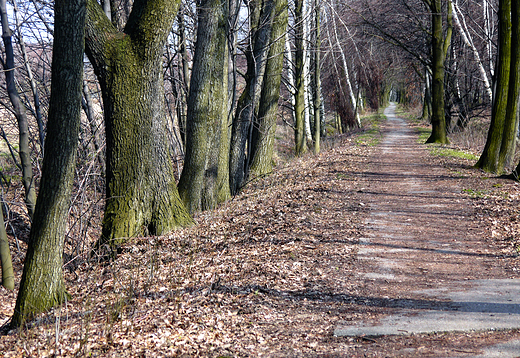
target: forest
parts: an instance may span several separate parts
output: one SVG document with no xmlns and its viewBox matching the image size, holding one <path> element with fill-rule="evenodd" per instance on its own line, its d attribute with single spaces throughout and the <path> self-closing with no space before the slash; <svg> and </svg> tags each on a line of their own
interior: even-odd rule
<svg viewBox="0 0 520 358">
<path fill-rule="evenodd" d="M 155 300 L 163 302 L 178 320 L 196 320 L 197 308 L 214 318 L 213 327 L 219 327 L 219 314 L 238 324 L 246 307 L 232 308 L 239 300 L 273 291 L 266 282 L 241 281 L 237 287 L 223 281 L 221 273 L 241 275 L 256 270 L 242 262 L 244 255 L 269 265 L 270 274 L 301 261 L 292 245 L 302 246 L 297 250 L 311 250 L 324 261 L 312 269 L 327 272 L 340 261 L 350 266 L 351 245 L 337 246 L 339 237 L 359 238 L 366 209 L 357 199 L 359 175 L 367 168 L 363 158 L 372 155 L 382 134 L 383 109 L 393 102 L 423 134 L 421 141 L 439 148 L 464 148 L 473 154 L 464 161 L 464 174 L 502 178 L 513 191 L 520 169 L 517 149 L 520 78 L 520 1 L 500 0 L 107 0 L 0 0 L 2 39 L 0 87 L 0 182 L 2 189 L 0 211 L 0 254 L 5 305 L 0 316 L 4 334 L 22 336 L 32 329 L 43 329 L 55 356 L 116 354 L 114 329 L 123 348 L 121 332 L 132 327 L 132 314 Z M 164 355 L 247 356 L 245 345 L 235 351 L 226 339 L 204 346 L 207 336 L 196 338 L 184 322 Z M 59 325 L 70 302 L 88 307 L 59 338 Z M 331 238 L 330 247 L 278 237 L 284 233 L 298 237 L 311 230 Z M 317 199 L 328 190 L 319 183 L 327 176 L 345 195 Z M 19 356 L 40 356 L 41 338 L 29 338 L 35 346 Z M 259 236 L 279 243 L 277 249 L 258 244 Z M 101 318 L 103 333 L 89 331 Z M 244 342 L 252 340 L 253 330 L 244 329 Z M 92 346 L 102 335 L 106 348 Z M 183 350 L 187 339 L 201 343 Z M 165 317 L 160 327 L 175 325 Z M 339 220 L 342 210 L 349 211 L 344 221 Z M 154 305 L 149 314 L 160 315 Z M 291 260 L 276 263 L 282 255 Z"/>
</svg>

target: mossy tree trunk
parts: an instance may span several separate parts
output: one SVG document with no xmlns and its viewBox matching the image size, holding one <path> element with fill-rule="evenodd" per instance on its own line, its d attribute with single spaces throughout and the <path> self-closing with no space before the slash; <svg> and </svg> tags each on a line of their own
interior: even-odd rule
<svg viewBox="0 0 520 358">
<path fill-rule="evenodd" d="M 508 88 L 508 95 L 503 136 L 499 156 L 497 168 L 498 172 L 503 172 L 505 168 L 510 166 L 515 153 L 516 145 L 518 114 L 518 106 L 520 86 L 520 8 L 520 0 L 511 0 L 511 24 L 512 28 L 511 33 L 510 72 Z"/>
<path fill-rule="evenodd" d="M 259 0 L 249 2 L 251 28 L 251 35 L 250 42 L 245 52 L 247 60 L 246 87 L 239 98 L 232 127 L 229 162 L 230 178 L 230 188 L 233 195 L 237 193 L 243 186 L 248 176 L 253 153 L 252 136 L 255 125 L 258 129 L 258 111 L 270 45 L 272 27 L 274 16 L 274 0 L 263 1 Z"/>
<path fill-rule="evenodd" d="M 2 205 L 0 202 L 0 261 L 2 273 L 2 284 L 6 289 L 13 290 L 14 288 L 14 275 L 11 257 L 8 238 L 6 233 L 4 221 L 3 216 L 3 212 Z"/>
<path fill-rule="evenodd" d="M 428 138 L 427 143 L 448 143 L 445 113 L 445 90 L 444 86 L 445 68 L 445 61 L 451 40 L 452 28 L 452 19 L 451 6 L 447 5 L 447 26 L 446 33 L 444 33 L 443 23 L 442 0 L 424 0 L 429 7 L 431 12 L 432 30 L 432 114 L 431 112 L 432 131 L 431 136 Z"/>
<path fill-rule="evenodd" d="M 85 0 L 56 0 L 54 8 L 55 13 L 51 92 L 47 130 L 40 188 L 32 224 L 29 243 L 14 314 L 11 322 L 12 326 L 18 326 L 35 314 L 45 311 L 67 299 L 62 272 L 63 259 L 62 258 L 67 214 L 69 208 L 76 158 L 80 120 L 84 42 Z"/>
<path fill-rule="evenodd" d="M 228 116 L 227 54 L 226 37 L 228 0 L 204 0 L 199 3 L 198 10 L 198 21 L 197 38 L 190 85 L 186 125 L 186 153 L 184 165 L 179 184 L 179 192 L 183 201 L 190 212 L 211 209 L 229 197 L 229 186 L 228 155 L 229 141 L 227 120 Z"/>
<path fill-rule="evenodd" d="M 14 52 L 12 42 L 12 33 L 9 26 L 6 4 L 6 0 L 0 0 L 0 16 L 2 27 L 2 37 L 6 55 L 3 64 L 6 80 L 6 86 L 10 101 L 13 107 L 13 111 L 17 119 L 19 134 L 19 154 L 22 171 L 22 181 L 25 192 L 25 200 L 29 216 L 32 218 L 34 211 L 36 200 L 36 193 L 32 166 L 31 153 L 29 143 L 29 125 L 25 107 L 22 102 L 15 84 L 15 69 Z"/>
<path fill-rule="evenodd" d="M 499 167 L 499 156 L 503 138 L 508 102 L 509 82 L 511 66 L 511 35 L 512 31 L 511 16 L 511 0 L 499 0 L 499 35 L 498 58 L 496 64 L 496 83 L 494 101 L 492 108 L 492 115 L 486 143 L 483 151 L 478 161 L 475 166 L 485 171 L 496 173 L 500 172 L 504 169 Z"/>
<path fill-rule="evenodd" d="M 303 155 L 307 150 L 307 146 L 305 132 L 305 103 L 304 72 L 304 51 L 303 36 L 304 32 L 303 3 L 304 0 L 295 0 L 295 7 L 294 11 L 295 21 L 295 74 L 295 103 L 294 107 L 295 125 L 295 155 Z"/>
<path fill-rule="evenodd" d="M 106 187 L 106 201 L 101 242 L 116 246 L 122 243 L 126 238 L 149 234 L 158 235 L 168 232 L 177 227 L 190 224 L 192 220 L 179 197 L 174 178 L 170 154 L 166 140 L 166 116 L 162 69 L 163 47 L 179 7 L 179 1 L 157 0 L 139 0 L 135 1 L 124 30 L 119 32 L 105 15 L 100 5 L 94 0 L 87 0 L 86 51 L 100 83 L 103 97 L 107 144 Z"/>
<path fill-rule="evenodd" d="M 272 165 L 276 125 L 276 119 L 278 108 L 278 102 L 280 94 L 281 78 L 283 67 L 283 53 L 285 46 L 285 33 L 287 28 L 288 16 L 287 0 L 274 0 L 273 8 L 274 14 L 270 39 L 270 45 L 266 65 L 258 112 L 256 116 L 257 122 L 253 127 L 251 150 L 250 172 L 256 175 L 264 175 L 272 172 Z"/>
</svg>

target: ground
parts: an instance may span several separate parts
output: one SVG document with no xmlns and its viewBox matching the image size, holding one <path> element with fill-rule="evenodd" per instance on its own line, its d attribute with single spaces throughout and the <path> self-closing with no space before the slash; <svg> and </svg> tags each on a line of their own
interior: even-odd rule
<svg viewBox="0 0 520 358">
<path fill-rule="evenodd" d="M 411 263 L 408 269 L 422 279 L 384 283 L 365 274 L 373 271 L 373 264 L 360 258 L 368 237 L 374 242 L 374 212 L 383 211 L 373 196 L 374 172 L 385 172 L 378 164 L 384 149 L 379 143 L 384 137 L 388 127 L 384 123 L 375 131 L 334 138 L 319 156 L 310 155 L 294 160 L 267 177 L 254 180 L 243 193 L 214 211 L 196 215 L 196 226 L 161 237 L 139 238 L 124 246 L 116 261 L 110 263 L 86 261 L 66 271 L 66 284 L 72 299 L 65 305 L 39 318 L 24 330 L 8 331 L 0 338 L 0 349 L 6 357 L 86 356 L 99 357 L 294 357 L 404 357 L 475 356 L 486 346 L 520 337 L 518 330 L 374 337 L 334 337 L 334 331 L 340 324 L 382 318 L 393 308 L 388 297 L 407 294 L 423 287 L 425 276 L 433 283 L 445 277 L 431 277 L 433 269 Z M 491 270 L 495 276 L 518 278 L 520 266 L 518 232 L 519 187 L 515 181 L 495 178 L 472 168 L 473 158 L 465 159 L 444 147 L 426 146 L 416 143 L 410 151 L 400 153 L 415 164 L 416 174 L 431 178 L 420 184 L 422 191 L 443 187 L 439 194 L 449 193 L 454 210 L 462 211 L 459 238 L 478 237 L 471 248 L 485 254 L 486 260 L 476 260 L 467 274 L 477 279 Z M 0 289 L 0 324 L 8 321 L 14 307 L 16 294 Z M 21 254 L 14 257 L 17 280 L 21 275 Z M 416 209 L 410 219 L 424 220 L 423 213 Z"/>
</svg>

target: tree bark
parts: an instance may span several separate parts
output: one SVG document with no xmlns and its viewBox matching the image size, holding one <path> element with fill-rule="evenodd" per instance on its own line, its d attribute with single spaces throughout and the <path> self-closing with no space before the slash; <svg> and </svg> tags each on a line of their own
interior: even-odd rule
<svg viewBox="0 0 520 358">
<path fill-rule="evenodd" d="M 520 86 L 520 17 L 520 0 L 511 0 L 511 23 L 512 27 L 511 42 L 511 49 L 510 72 L 506 113 L 503 137 L 500 150 L 498 164 L 498 169 L 503 171 L 505 167 L 509 167 L 513 158 L 515 153 L 518 122 L 518 110 Z"/>
<path fill-rule="evenodd" d="M 304 72 L 304 56 L 303 35 L 304 33 L 303 28 L 304 24 L 303 19 L 303 0 L 295 0 L 295 8 L 294 10 L 295 22 L 295 102 L 294 110 L 295 116 L 295 154 L 298 156 L 303 154 L 307 151 L 307 147 L 305 131 L 305 103 Z"/>
<path fill-rule="evenodd" d="M 495 72 L 497 77 L 495 95 L 492 111 L 492 115 L 490 127 L 488 133 L 486 144 L 476 166 L 484 171 L 498 173 L 504 169 L 499 167 L 498 162 L 503 138 L 505 121 L 507 108 L 511 62 L 511 0 L 500 0 L 499 5 L 499 35 L 498 58 L 496 64 L 497 68 Z"/>
<path fill-rule="evenodd" d="M 228 139 L 227 132 L 228 105 L 227 65 L 226 24 L 228 4 L 226 0 L 204 0 L 198 6 L 198 22 L 197 39 L 192 71 L 188 104 L 186 127 L 186 153 L 183 171 L 179 183 L 179 193 L 189 212 L 211 209 L 229 197 L 228 172 Z"/>
<path fill-rule="evenodd" d="M 39 198 L 36 205 L 20 288 L 11 324 L 16 327 L 32 317 L 36 313 L 45 311 L 56 305 L 61 304 L 66 298 L 62 272 L 63 259 L 62 258 L 67 216 L 73 180 L 79 133 L 84 44 L 85 0 L 56 0 L 54 8 L 55 14 L 51 93 L 45 150 L 46 154 L 43 161 Z"/>
<path fill-rule="evenodd" d="M 86 51 L 101 85 L 105 113 L 107 163 L 106 168 L 106 202 L 101 243 L 108 243 L 113 247 L 122 243 L 127 238 L 145 234 L 158 235 L 166 233 L 177 227 L 191 224 L 192 220 L 180 199 L 174 179 L 172 164 L 166 138 L 166 119 L 162 67 L 163 46 L 178 10 L 180 1 L 156 0 L 141 0 L 135 2 L 123 32 L 117 31 L 95 0 L 87 0 Z"/>
<path fill-rule="evenodd" d="M 264 76 L 263 84 L 257 118 L 257 123 L 253 128 L 251 152 L 250 172 L 258 176 L 268 174 L 272 172 L 272 160 L 273 156 L 277 114 L 278 110 L 278 102 L 280 94 L 281 79 L 283 67 L 283 53 L 285 46 L 285 34 L 288 21 L 287 0 L 274 0 L 273 9 L 274 15 L 270 40 L 269 51 Z"/>
<path fill-rule="evenodd" d="M 427 143 L 441 143 L 446 144 L 448 143 L 445 113 L 445 90 L 444 86 L 445 62 L 447 52 L 451 39 L 452 24 L 451 15 L 451 6 L 448 5 L 447 28 L 447 32 L 445 36 L 443 33 L 442 5 L 441 0 L 431 0 L 430 5 L 432 24 L 432 120 L 432 132 L 430 137 L 428 138 Z"/>
<path fill-rule="evenodd" d="M 260 102 L 260 98 L 263 85 L 265 71 L 269 50 L 274 12 L 274 0 L 261 1 L 256 0 L 249 3 L 251 18 L 251 36 L 250 43 L 246 52 L 247 63 L 246 86 L 238 102 L 232 128 L 230 153 L 229 162 L 231 194 L 235 195 L 243 186 L 248 176 L 249 165 L 252 155 L 251 137 L 253 128 L 257 123 L 258 106 Z"/>
<path fill-rule="evenodd" d="M 6 233 L 4 221 L 3 216 L 3 212 L 2 205 L 0 202 L 0 261 L 2 273 L 2 284 L 5 288 L 10 290 L 14 290 L 14 275 L 11 257 L 8 238 Z"/>
<path fill-rule="evenodd" d="M 314 154 L 319 154 L 320 150 L 321 124 L 320 108 L 321 106 L 321 82 L 320 75 L 321 77 L 320 67 L 321 51 L 320 14 L 321 9 L 319 0 L 315 0 L 314 7 L 315 5 L 315 35 L 316 37 L 315 44 L 314 83 L 314 121 Z"/>
</svg>

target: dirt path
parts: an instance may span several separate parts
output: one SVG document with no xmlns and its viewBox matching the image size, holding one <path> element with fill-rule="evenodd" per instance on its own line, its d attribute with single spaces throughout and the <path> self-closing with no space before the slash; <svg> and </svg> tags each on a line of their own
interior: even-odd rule
<svg viewBox="0 0 520 358">
<path fill-rule="evenodd" d="M 379 290 L 383 293 L 395 286 L 395 282 L 399 282 L 400 296 L 411 290 L 427 289 L 441 285 L 459 285 L 462 281 L 486 278 L 507 278 L 506 274 L 497 263 L 495 255 L 486 254 L 486 236 L 483 228 L 472 227 L 472 207 L 468 198 L 460 195 L 462 189 L 456 177 L 447 174 L 444 168 L 431 166 L 425 158 L 428 155 L 424 147 L 416 142 L 416 136 L 403 120 L 393 116 L 393 108 L 386 108 L 389 119 L 380 154 L 375 156 L 370 166 L 370 171 L 365 174 L 365 186 L 362 190 L 370 209 L 370 215 L 366 223 L 366 248 L 359 250 L 360 260 L 368 261 L 362 274 L 375 280 L 392 283 L 391 287 L 379 284 Z"/>
<path fill-rule="evenodd" d="M 489 244 L 485 242 L 487 235 L 483 228 L 474 227 L 472 206 L 468 197 L 461 194 L 460 180 L 439 166 L 433 165 L 428 161 L 425 147 L 416 143 L 416 136 L 403 120 L 394 115 L 395 105 L 384 110 L 388 120 L 384 128 L 385 133 L 379 154 L 374 157 L 364 177 L 361 199 L 365 201 L 369 209 L 369 215 L 365 224 L 365 237 L 360 240 L 363 245 L 358 252 L 358 275 L 366 280 L 366 288 L 375 304 L 389 309 L 383 314 L 362 322 L 344 322 L 335 329 L 336 336 L 376 336 L 390 334 L 430 333 L 448 331 L 468 332 L 503 329 L 516 329 L 520 327 L 520 280 L 513 279 L 500 263 L 500 256 L 489 251 Z M 520 341 L 515 341 L 511 349 L 520 351 Z"/>
</svg>

